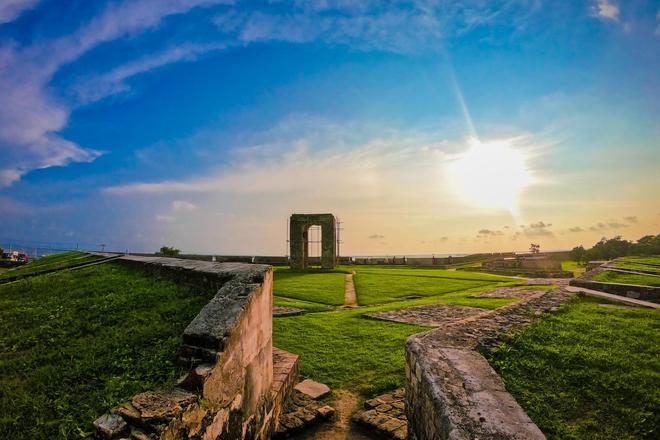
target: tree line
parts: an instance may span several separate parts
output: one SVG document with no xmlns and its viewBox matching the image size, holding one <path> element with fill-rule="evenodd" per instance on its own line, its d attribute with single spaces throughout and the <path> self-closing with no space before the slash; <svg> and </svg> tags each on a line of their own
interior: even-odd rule
<svg viewBox="0 0 660 440">
<path fill-rule="evenodd" d="M 571 259 L 579 262 L 583 262 L 595 260 L 608 260 L 619 257 L 634 255 L 660 255 L 660 234 L 656 235 L 647 235 L 636 241 L 625 240 L 618 236 L 608 239 L 604 237 L 590 249 L 586 249 L 581 245 L 576 247 L 571 250 L 570 255 Z"/>
</svg>

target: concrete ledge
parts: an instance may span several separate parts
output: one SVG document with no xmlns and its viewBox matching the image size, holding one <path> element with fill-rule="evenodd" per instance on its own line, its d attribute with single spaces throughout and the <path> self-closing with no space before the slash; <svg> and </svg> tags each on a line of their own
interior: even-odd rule
<svg viewBox="0 0 660 440">
<path fill-rule="evenodd" d="M 656 303 L 660 303 L 660 287 L 645 286 L 625 284 L 600 282 L 579 278 L 570 281 L 570 286 L 579 287 L 587 289 L 599 291 L 615 295 Z"/>
</svg>

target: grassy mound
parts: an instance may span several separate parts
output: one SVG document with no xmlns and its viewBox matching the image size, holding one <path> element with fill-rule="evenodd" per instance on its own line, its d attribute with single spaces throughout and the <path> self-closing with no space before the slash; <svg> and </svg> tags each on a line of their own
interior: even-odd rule
<svg viewBox="0 0 660 440">
<path fill-rule="evenodd" d="M 56 254 L 38 258 L 30 261 L 28 264 L 7 270 L 0 274 L 0 279 L 7 278 L 12 278 L 18 276 L 30 275 L 48 270 L 61 269 L 74 265 L 95 261 L 102 258 L 97 256 L 90 255 L 82 252 L 63 252 L 65 253 Z"/>
<path fill-rule="evenodd" d="M 66 439 L 82 437 L 93 430 L 92 421 L 111 407 L 144 390 L 170 383 L 177 373 L 173 360 L 183 330 L 210 298 L 211 294 L 202 294 L 180 287 L 169 281 L 147 277 L 135 271 L 109 262 L 99 266 L 35 277 L 0 287 L 0 413 L 0 439 Z"/>
<path fill-rule="evenodd" d="M 609 271 L 605 271 L 599 273 L 592 277 L 592 281 L 596 281 L 610 283 L 616 283 L 638 285 L 660 287 L 660 277 L 651 275 L 643 275 Z"/>
<path fill-rule="evenodd" d="M 657 438 L 660 421 L 660 312 L 646 309 L 605 307 L 590 299 L 578 299 L 565 306 L 557 313 L 531 326 L 490 353 L 490 362 L 501 376 L 509 390 L 549 439 L 648 439 Z"/>
</svg>

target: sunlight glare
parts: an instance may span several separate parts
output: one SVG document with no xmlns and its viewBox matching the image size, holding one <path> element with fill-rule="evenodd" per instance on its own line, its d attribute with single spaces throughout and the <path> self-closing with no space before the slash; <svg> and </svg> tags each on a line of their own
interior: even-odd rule
<svg viewBox="0 0 660 440">
<path fill-rule="evenodd" d="M 483 208 L 508 210 L 513 214 L 517 212 L 519 196 L 522 190 L 532 182 L 532 174 L 526 165 L 527 157 L 524 152 L 513 147 L 510 140 L 498 140 L 483 143 L 473 138 L 467 151 L 459 155 L 456 160 L 449 163 L 449 181 L 455 192 L 467 203 Z"/>
</svg>

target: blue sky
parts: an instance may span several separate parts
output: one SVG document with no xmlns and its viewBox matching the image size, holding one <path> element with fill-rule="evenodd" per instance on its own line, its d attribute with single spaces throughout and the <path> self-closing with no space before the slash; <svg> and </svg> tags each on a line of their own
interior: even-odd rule
<svg viewBox="0 0 660 440">
<path fill-rule="evenodd" d="M 143 0 L 103 2 L 39 0 L 4 0 L 0 5 L 0 181 L 1 241 L 22 240 L 93 244 L 103 242 L 116 249 L 153 250 L 166 243 L 197 252 L 284 254 L 287 216 L 292 212 L 333 212 L 345 221 L 345 252 L 356 254 L 431 253 L 524 249 L 534 240 L 547 249 L 565 248 L 619 234 L 632 239 L 660 231 L 660 2 L 603 0 L 566 2 L 532 1 L 285 1 Z"/>
</svg>

